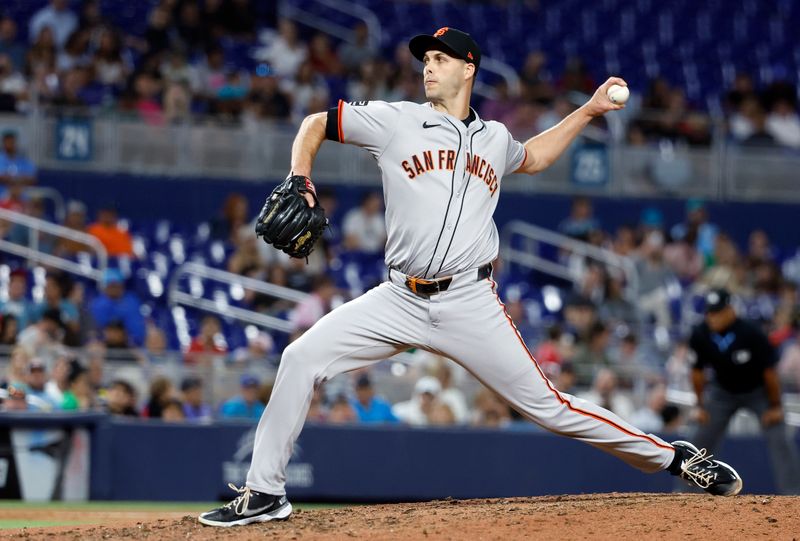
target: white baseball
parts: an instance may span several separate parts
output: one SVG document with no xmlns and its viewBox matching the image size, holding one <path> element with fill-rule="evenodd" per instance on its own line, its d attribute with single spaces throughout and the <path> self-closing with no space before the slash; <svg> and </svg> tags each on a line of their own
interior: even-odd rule
<svg viewBox="0 0 800 541">
<path fill-rule="evenodd" d="M 630 90 L 626 87 L 614 84 L 608 88 L 607 94 L 611 102 L 620 105 L 626 103 L 630 95 Z"/>
</svg>

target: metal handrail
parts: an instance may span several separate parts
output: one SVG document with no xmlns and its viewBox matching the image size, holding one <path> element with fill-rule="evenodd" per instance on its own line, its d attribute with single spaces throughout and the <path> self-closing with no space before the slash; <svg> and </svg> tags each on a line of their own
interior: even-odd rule
<svg viewBox="0 0 800 541">
<path fill-rule="evenodd" d="M 357 3 L 347 0 L 315 0 L 319 3 L 348 14 L 363 20 L 368 29 L 368 38 L 377 49 L 382 45 L 383 37 L 382 26 L 378 17 L 371 9 Z"/>
<path fill-rule="evenodd" d="M 494 73 L 500 76 L 506 81 L 510 95 L 516 97 L 521 95 L 521 84 L 520 79 L 515 69 L 510 65 L 506 63 L 487 56 L 483 56 L 480 61 L 480 70 Z M 489 94 L 489 89 L 485 89 L 476 82 L 474 92 L 485 97 L 494 97 Z"/>
<path fill-rule="evenodd" d="M 38 235 L 29 235 L 29 246 L 24 246 L 0 238 L 0 250 L 51 266 L 71 273 L 90 277 L 97 281 L 101 280 L 104 272 L 108 265 L 108 255 L 105 246 L 94 236 L 37 218 L 6 209 L 0 208 L 0 220 L 6 221 L 22 225 L 39 232 L 43 232 L 53 236 L 69 239 L 88 246 L 95 252 L 97 259 L 97 269 L 90 265 L 75 262 L 68 259 L 43 252 L 38 248 Z"/>
<path fill-rule="evenodd" d="M 292 19 L 319 30 L 349 43 L 354 43 L 351 28 L 345 27 L 293 5 L 287 1 L 281 1 L 279 5 L 279 14 L 283 17 Z M 376 49 L 380 47 L 382 42 L 382 27 L 379 19 L 373 11 L 361 5 L 345 0 L 315 0 L 320 4 L 332 9 L 340 11 L 363 21 L 368 29 L 368 39 Z"/>
<path fill-rule="evenodd" d="M 290 18 L 348 42 L 353 43 L 351 30 L 312 13 L 297 7 L 286 1 L 281 1 L 279 8 L 282 16 Z M 364 6 L 348 0 L 315 0 L 318 4 L 341 11 L 361 20 L 366 24 L 369 32 L 369 39 L 373 46 L 377 48 L 381 46 L 383 39 L 382 27 L 379 19 L 372 10 Z M 506 81 L 510 94 L 515 97 L 521 95 L 521 86 L 520 79 L 516 71 L 511 65 L 484 55 L 481 59 L 481 70 L 493 73 L 501 77 Z M 494 90 L 483 82 L 477 81 L 472 91 L 476 94 L 486 98 L 494 98 Z"/>
<path fill-rule="evenodd" d="M 46 199 L 53 201 L 54 211 L 54 216 L 57 222 L 63 222 L 65 218 L 66 214 L 64 199 L 60 192 L 54 188 L 39 186 L 34 186 L 26 189 L 25 192 L 28 196 L 35 198 L 36 197 Z"/>
<path fill-rule="evenodd" d="M 294 329 L 290 323 L 282 319 L 239 307 L 227 305 L 222 306 L 216 301 L 197 297 L 189 293 L 180 291 L 180 278 L 184 276 L 194 276 L 199 278 L 212 280 L 234 286 L 240 286 L 276 298 L 296 302 L 300 302 L 308 298 L 310 294 L 225 271 L 194 262 L 188 262 L 179 266 L 173 274 L 168 287 L 168 301 L 171 306 L 183 305 L 218 314 L 223 317 L 230 318 L 290 334 Z"/>
<path fill-rule="evenodd" d="M 638 272 L 634 262 L 630 257 L 622 256 L 611 251 L 520 220 L 515 220 L 508 223 L 503 229 L 501 236 L 501 255 L 505 261 L 519 264 L 574 283 L 577 278 L 567 265 L 551 261 L 531 252 L 514 248 L 512 244 L 513 235 L 519 235 L 535 242 L 547 243 L 562 249 L 568 250 L 574 254 L 599 261 L 608 266 L 620 269 L 626 277 L 626 291 L 629 296 L 633 296 L 638 292 L 639 282 Z"/>
</svg>

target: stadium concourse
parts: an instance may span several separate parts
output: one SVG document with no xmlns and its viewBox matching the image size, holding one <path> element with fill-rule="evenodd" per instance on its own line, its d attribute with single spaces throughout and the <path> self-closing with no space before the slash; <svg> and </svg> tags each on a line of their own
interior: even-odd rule
<svg viewBox="0 0 800 541">
<path fill-rule="evenodd" d="M 252 220 L 262 201 L 233 191 L 206 209 L 208 218 L 189 223 L 175 215 L 149 215 L 147 204 L 132 208 L 126 201 L 126 183 L 104 185 L 108 200 L 69 192 L 64 216 L 56 215 L 46 191 L 76 171 L 38 170 L 31 150 L 38 140 L 18 127 L 46 111 L 70 111 L 160 128 L 180 126 L 293 127 L 307 114 L 326 110 L 339 100 L 424 101 L 420 67 L 404 47 L 407 36 L 448 24 L 470 30 L 491 57 L 507 63 L 517 75 L 509 80 L 487 71 L 476 107 L 482 118 L 501 120 L 521 140 L 549 128 L 574 109 L 573 95 L 588 93 L 610 73 L 624 75 L 635 93 L 620 117 L 623 131 L 599 121 L 593 128 L 631 149 L 753 150 L 796 159 L 800 143 L 797 91 L 800 51 L 790 40 L 800 14 L 794 2 L 776 2 L 774 13 L 758 1 L 716 2 L 567 2 L 551 7 L 535 2 L 472 2 L 462 11 L 438 3 L 366 1 L 383 30 L 380 40 L 352 17 L 330 15 L 332 22 L 352 28 L 351 41 L 328 35 L 278 10 L 274 1 L 10 1 L 4 3 L 0 12 L 0 101 L 2 208 L 60 224 L 98 239 L 109 253 L 109 264 L 98 280 L 33 263 L 23 256 L 3 251 L 0 266 L 4 410 L 93 411 L 181 423 L 207 423 L 234 418 L 256 421 L 265 407 L 282 349 L 329 311 L 386 278 L 382 251 L 385 233 L 380 192 L 320 182 L 320 202 L 332 218 L 332 228 L 309 261 L 287 259 L 254 237 Z M 625 224 L 618 221 L 618 201 L 579 195 L 565 184 L 558 203 L 566 211 L 552 225 L 560 234 L 630 259 L 639 278 L 636 290 L 614 269 L 563 250 L 539 254 L 574 270 L 573 281 L 553 278 L 499 258 L 494 267 L 509 312 L 537 360 L 558 388 L 600 403 L 646 431 L 679 435 L 692 427 L 688 330 L 701 318 L 703 293 L 720 286 L 734 293 L 741 314 L 758 322 L 779 354 L 778 368 L 785 392 L 800 393 L 800 253 L 793 223 L 772 224 L 713 214 L 722 203 L 691 197 L 674 200 L 692 180 L 680 162 L 652 170 L 650 197 Z M 307 419 L 320 423 L 403 423 L 416 426 L 531 427 L 495 395 L 446 359 L 415 351 L 394 362 L 332 380 L 317 390 Z M 276 317 L 287 323 L 287 332 L 262 328 L 211 312 L 171 305 L 165 294 L 178 267 L 188 261 L 310 294 L 298 303 L 271 298 L 245 287 L 219 288 L 185 277 L 181 283 L 197 298 Z M 92 266 L 86 244 L 3 222 L 3 239 L 23 247 L 35 237 L 38 251 Z M 759 423 L 743 416 L 734 422 L 734 433 L 757 433 Z M 324 15 L 324 3 L 302 0 L 294 8 Z M 503 208 L 503 221 L 537 218 Z M 167 183 L 177 201 L 184 185 Z M 694 22 L 679 33 L 674 28 L 683 18 Z M 262 184 L 263 198 L 278 179 Z M 777 242 L 772 238 L 774 227 L 785 232 Z M 228 179 L 217 179 L 218 193 Z"/>
</svg>

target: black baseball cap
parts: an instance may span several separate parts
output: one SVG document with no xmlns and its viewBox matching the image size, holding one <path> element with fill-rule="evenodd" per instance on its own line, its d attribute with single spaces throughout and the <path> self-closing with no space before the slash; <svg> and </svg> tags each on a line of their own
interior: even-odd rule
<svg viewBox="0 0 800 541">
<path fill-rule="evenodd" d="M 705 309 L 706 313 L 715 313 L 720 311 L 730 305 L 731 298 L 729 293 L 726 289 L 718 288 L 719 289 L 714 289 L 708 292 L 705 297 Z"/>
<path fill-rule="evenodd" d="M 193 389 L 202 387 L 203 384 L 201 378 L 193 376 L 188 376 L 182 381 L 181 386 L 181 391 L 185 392 Z"/>
<path fill-rule="evenodd" d="M 421 61 L 428 50 L 438 50 L 475 65 L 476 71 L 479 67 L 481 56 L 480 48 L 469 34 L 454 28 L 442 27 L 432 35 L 423 34 L 413 37 L 409 43 L 409 49 L 414 57 Z"/>
</svg>

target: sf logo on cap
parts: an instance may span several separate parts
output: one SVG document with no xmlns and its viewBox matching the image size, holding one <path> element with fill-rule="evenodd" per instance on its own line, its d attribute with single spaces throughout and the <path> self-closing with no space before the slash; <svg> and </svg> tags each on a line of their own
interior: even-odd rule
<svg viewBox="0 0 800 541">
<path fill-rule="evenodd" d="M 433 34 L 433 37 L 439 37 L 445 34 L 449 29 L 449 27 L 442 27 Z"/>
</svg>

